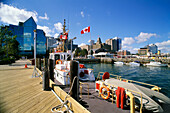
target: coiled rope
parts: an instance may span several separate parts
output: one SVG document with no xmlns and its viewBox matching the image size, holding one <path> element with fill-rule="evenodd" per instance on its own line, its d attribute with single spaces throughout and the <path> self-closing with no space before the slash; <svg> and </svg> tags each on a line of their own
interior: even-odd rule
<svg viewBox="0 0 170 113">
<path fill-rule="evenodd" d="M 67 100 L 66 100 L 68 96 L 68 94 L 69 96 L 71 91 L 73 87 L 73 83 L 74 84 L 76 78 L 78 77 L 76 75 L 73 79 L 73 81 L 71 85 L 71 87 L 69 91 L 64 100 L 64 102 L 59 105 L 56 106 L 51 109 L 52 112 L 59 113 L 66 113 L 70 110 L 68 109 L 71 108 L 71 102 L 70 102 Z M 68 105 L 66 104 L 70 103 L 70 105 L 66 110 L 62 111 L 62 107 L 63 109 L 64 105 Z M 57 109 L 61 108 L 60 109 L 60 110 Z"/>
</svg>

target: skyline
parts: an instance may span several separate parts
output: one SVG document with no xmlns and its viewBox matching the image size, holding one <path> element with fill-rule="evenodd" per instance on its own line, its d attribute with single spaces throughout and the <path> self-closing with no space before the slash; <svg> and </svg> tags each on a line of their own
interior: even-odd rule
<svg viewBox="0 0 170 113">
<path fill-rule="evenodd" d="M 64 19 L 66 19 L 66 28 L 69 29 L 69 39 L 76 37 L 78 38 L 73 42 L 78 45 L 85 44 L 89 44 L 90 37 L 96 42 L 98 37 L 100 37 L 103 44 L 108 39 L 118 37 L 122 39 L 122 50 L 128 50 L 133 53 L 136 53 L 138 49 L 143 47 L 149 44 L 155 44 L 158 46 L 158 50 L 161 50 L 162 53 L 170 53 L 170 7 L 170 0 L 149 0 L 151 1 L 143 0 L 128 0 L 130 1 L 124 0 L 117 1 L 113 0 L 99 0 L 101 1 L 93 0 L 94 1 L 86 0 L 88 1 L 74 0 L 74 3 L 70 0 L 64 0 L 64 2 L 61 0 L 51 0 L 49 1 L 41 0 L 41 2 L 32 0 L 26 1 L 19 0 L 11 1 L 2 1 L 0 4 L 0 24 L 8 25 L 9 24 L 18 25 L 19 22 L 23 22 L 32 16 L 37 24 L 37 28 L 44 30 L 47 36 L 57 37 L 58 34 L 62 32 L 62 24 L 64 23 Z M 90 26 L 90 33 L 81 34 L 81 30 L 89 26 Z"/>
</svg>

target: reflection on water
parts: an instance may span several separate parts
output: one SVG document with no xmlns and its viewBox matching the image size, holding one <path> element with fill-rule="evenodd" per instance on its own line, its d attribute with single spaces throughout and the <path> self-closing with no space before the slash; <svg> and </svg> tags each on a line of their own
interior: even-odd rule
<svg viewBox="0 0 170 113">
<path fill-rule="evenodd" d="M 120 66 L 112 64 L 106 64 L 100 63 L 102 64 L 85 64 L 87 68 L 90 68 L 94 69 L 94 73 L 96 77 L 98 74 L 98 72 L 106 72 L 106 71 L 113 74 L 121 76 L 124 78 L 132 80 L 139 81 L 151 84 L 157 85 L 162 88 L 161 92 L 162 92 L 169 97 L 170 97 L 170 68 L 166 67 L 154 67 L 136 66 L 128 66 L 126 65 Z"/>
</svg>

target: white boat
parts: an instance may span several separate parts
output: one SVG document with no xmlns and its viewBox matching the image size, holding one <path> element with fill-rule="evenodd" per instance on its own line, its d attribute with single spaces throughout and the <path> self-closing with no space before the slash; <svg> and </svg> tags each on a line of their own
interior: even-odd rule
<svg viewBox="0 0 170 113">
<path fill-rule="evenodd" d="M 118 61 L 116 62 L 114 62 L 114 64 L 119 65 L 124 65 L 124 62 Z"/>
<path fill-rule="evenodd" d="M 104 99 L 110 99 L 108 98 L 114 99 L 114 97 L 116 97 L 115 101 L 119 103 L 121 99 L 121 108 L 125 105 L 123 104 L 122 103 L 123 101 L 127 101 L 131 102 L 127 104 L 133 105 L 129 107 L 131 107 L 131 108 L 135 106 L 138 108 L 140 108 L 140 113 L 143 111 L 141 110 L 146 110 L 154 112 L 164 112 L 164 107 L 161 107 L 167 105 L 169 106 L 170 104 L 170 100 L 168 97 L 158 91 L 161 89 L 161 88 L 157 86 L 140 82 L 136 81 L 129 80 L 121 78 L 121 77 L 116 75 L 110 74 L 107 72 L 99 72 L 97 79 L 98 77 L 98 79 L 102 78 L 102 80 L 99 80 L 95 82 L 95 91 L 98 91 L 100 96 Z M 148 87 L 151 87 L 151 89 L 149 88 Z M 146 86 L 148 86 L 147 87 L 143 87 Z M 126 97 L 127 95 L 128 97 L 128 98 Z M 112 79 L 111 77 L 112 75 Z"/>
<path fill-rule="evenodd" d="M 55 66 L 54 71 L 54 79 L 61 83 L 62 85 L 66 85 L 70 84 L 70 74 L 69 76 L 70 68 L 70 64 L 69 57 L 72 56 L 68 53 L 64 52 L 57 52 L 55 53 L 50 53 L 50 57 L 49 58 L 53 60 L 54 68 Z M 85 64 L 79 64 L 78 73 L 79 71 L 78 76 L 80 81 L 95 81 L 95 77 L 93 73 L 93 69 L 86 68 L 84 65 Z"/>
<path fill-rule="evenodd" d="M 144 65 L 148 66 L 152 66 L 163 67 L 169 66 L 167 64 L 163 64 L 160 62 L 155 62 L 151 61 L 151 62 Z"/>
<path fill-rule="evenodd" d="M 107 52 L 100 52 L 96 54 L 94 54 L 92 55 L 96 58 L 113 58 L 114 54 L 109 53 Z"/>
<path fill-rule="evenodd" d="M 127 65 L 134 66 L 140 66 L 140 63 L 133 61 L 135 62 L 131 62 Z"/>
</svg>

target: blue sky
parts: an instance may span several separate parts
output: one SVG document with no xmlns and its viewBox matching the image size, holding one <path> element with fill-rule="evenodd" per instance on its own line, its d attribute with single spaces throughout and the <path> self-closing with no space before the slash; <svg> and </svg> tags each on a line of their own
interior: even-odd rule
<svg viewBox="0 0 170 113">
<path fill-rule="evenodd" d="M 85 44 L 89 44 L 88 41 L 90 38 L 96 41 L 99 36 L 104 44 L 107 39 L 117 37 L 122 38 L 122 49 L 131 51 L 132 53 L 136 53 L 138 49 L 147 45 L 153 43 L 157 45 L 159 50 L 164 53 L 170 53 L 170 0 L 2 0 L 0 10 L 0 24 L 15 24 L 17 25 L 19 21 L 26 21 L 31 15 L 35 20 L 39 29 L 43 29 L 47 35 L 56 37 L 61 31 L 62 25 L 65 18 L 66 20 L 66 24 L 69 31 L 69 37 L 70 39 L 76 36 L 78 38 L 73 42 L 78 45 Z M 81 30 L 89 25 L 91 28 L 91 32 L 81 35 Z"/>
</svg>

